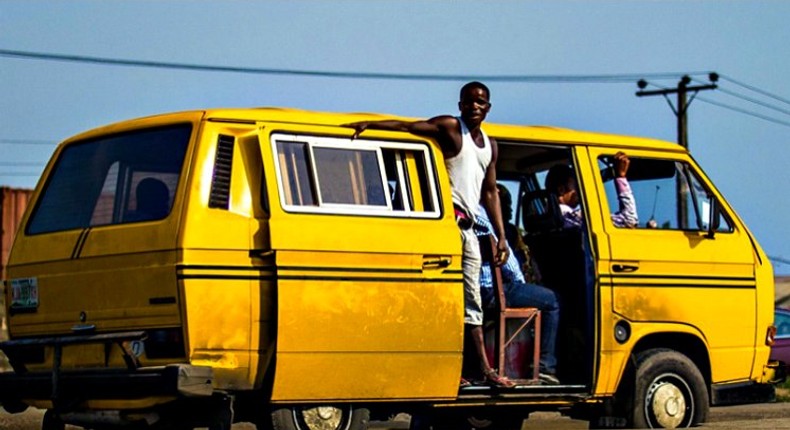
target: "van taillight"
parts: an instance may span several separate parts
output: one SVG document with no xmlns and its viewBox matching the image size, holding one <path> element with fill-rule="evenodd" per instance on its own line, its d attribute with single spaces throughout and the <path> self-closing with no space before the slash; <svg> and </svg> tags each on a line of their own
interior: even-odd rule
<svg viewBox="0 0 790 430">
<path fill-rule="evenodd" d="M 145 346 L 146 357 L 150 359 L 169 358 L 181 358 L 185 357 L 185 350 L 182 332 L 180 328 L 173 328 L 169 329 L 153 330 L 147 332 L 147 337 L 144 342 Z"/>
<path fill-rule="evenodd" d="M 773 346 L 775 341 L 777 330 L 775 326 L 772 325 L 768 327 L 765 342 L 767 346 Z"/>
</svg>

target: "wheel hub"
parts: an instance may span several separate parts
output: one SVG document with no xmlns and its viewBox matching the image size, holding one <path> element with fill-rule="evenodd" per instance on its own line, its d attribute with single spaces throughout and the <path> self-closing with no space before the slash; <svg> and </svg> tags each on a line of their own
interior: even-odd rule
<svg viewBox="0 0 790 430">
<path fill-rule="evenodd" d="M 302 410 L 302 416 L 305 424 L 309 430 L 336 430 L 341 429 L 344 415 L 343 410 L 329 406 L 321 406 L 319 407 L 309 408 Z"/>
<path fill-rule="evenodd" d="M 682 423 L 685 417 L 686 407 L 685 397 L 679 387 L 669 382 L 663 382 L 654 386 L 652 392 L 651 408 L 659 425 L 664 428 L 675 428 Z"/>
</svg>

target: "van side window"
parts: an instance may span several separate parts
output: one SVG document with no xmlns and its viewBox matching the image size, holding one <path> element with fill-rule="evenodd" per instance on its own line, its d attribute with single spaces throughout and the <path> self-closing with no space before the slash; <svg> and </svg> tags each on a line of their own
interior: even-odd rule
<svg viewBox="0 0 790 430">
<path fill-rule="evenodd" d="M 315 158 L 315 168 L 317 181 L 320 185 L 320 195 L 322 203 L 331 204 L 345 204 L 379 206 L 387 206 L 379 161 L 375 150 L 356 150 L 326 147 L 315 147 L 313 151 Z"/>
<path fill-rule="evenodd" d="M 709 223 L 712 218 L 717 232 L 732 232 L 732 227 L 721 207 L 690 165 L 672 160 L 666 160 L 630 157 L 631 163 L 628 171 L 627 178 L 633 192 L 640 221 L 637 228 L 649 228 L 691 231 L 707 231 Z M 599 158 L 601 177 L 604 182 L 607 200 L 610 209 L 619 207 L 613 179 L 612 156 L 603 156 Z M 716 210 L 713 219 L 710 210 Z"/>
<path fill-rule="evenodd" d="M 428 146 L 423 144 L 366 140 L 359 139 L 352 142 L 346 139 L 317 136 L 295 136 L 277 134 L 272 136 L 273 146 L 276 151 L 278 181 L 283 205 L 286 210 L 306 212 L 339 213 L 351 213 L 387 216 L 438 217 L 438 194 Z"/>
<path fill-rule="evenodd" d="M 179 124 L 170 126 L 125 133 L 69 145 L 60 154 L 26 227 L 26 234 L 37 234 L 106 225 L 161 219 L 167 216 L 170 211 L 191 134 L 192 125 L 188 124 Z"/>
<path fill-rule="evenodd" d="M 278 159 L 282 180 L 283 192 L 287 205 L 311 206 L 315 204 L 314 192 L 311 177 L 308 170 L 307 159 L 307 144 L 303 142 L 293 142 L 277 141 L 277 147 Z"/>
</svg>

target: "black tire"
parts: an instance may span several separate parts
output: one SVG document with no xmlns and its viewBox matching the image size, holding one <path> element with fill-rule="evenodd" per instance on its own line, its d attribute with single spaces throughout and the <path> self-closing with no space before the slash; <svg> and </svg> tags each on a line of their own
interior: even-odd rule
<svg viewBox="0 0 790 430">
<path fill-rule="evenodd" d="M 423 424 L 423 427 L 415 427 L 421 430 L 425 429 L 436 430 L 518 430 L 522 427 L 523 419 L 518 419 L 507 415 L 479 412 L 467 412 L 460 411 L 433 415 L 429 425 Z"/>
<path fill-rule="evenodd" d="M 210 416 L 208 428 L 210 430 L 231 430 L 234 416 L 233 405 L 233 399 L 229 396 L 224 396 L 217 399 L 214 413 Z"/>
<path fill-rule="evenodd" d="M 631 412 L 633 428 L 668 428 L 696 426 L 704 422 L 709 411 L 709 396 L 705 381 L 696 365 L 686 356 L 676 351 L 665 349 L 651 349 L 637 355 L 637 365 L 635 378 L 633 404 Z"/>
<path fill-rule="evenodd" d="M 42 425 L 42 430 L 65 430 L 65 424 L 60 418 L 53 410 L 49 409 L 45 413 L 43 418 Z"/>
<path fill-rule="evenodd" d="M 370 414 L 368 409 L 362 408 L 356 408 L 351 405 L 341 405 L 331 406 L 326 405 L 322 406 L 301 406 L 287 407 L 274 410 L 272 414 L 272 430 L 367 430 Z"/>
</svg>

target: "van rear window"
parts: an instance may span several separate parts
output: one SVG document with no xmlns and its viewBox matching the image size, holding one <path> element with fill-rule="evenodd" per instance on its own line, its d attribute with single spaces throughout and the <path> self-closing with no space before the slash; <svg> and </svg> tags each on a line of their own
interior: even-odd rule
<svg viewBox="0 0 790 430">
<path fill-rule="evenodd" d="M 70 145 L 63 150 L 55 164 L 26 228 L 26 233 L 30 235 L 107 225 L 158 220 L 167 217 L 170 211 L 192 129 L 190 123 L 114 135 Z"/>
</svg>

